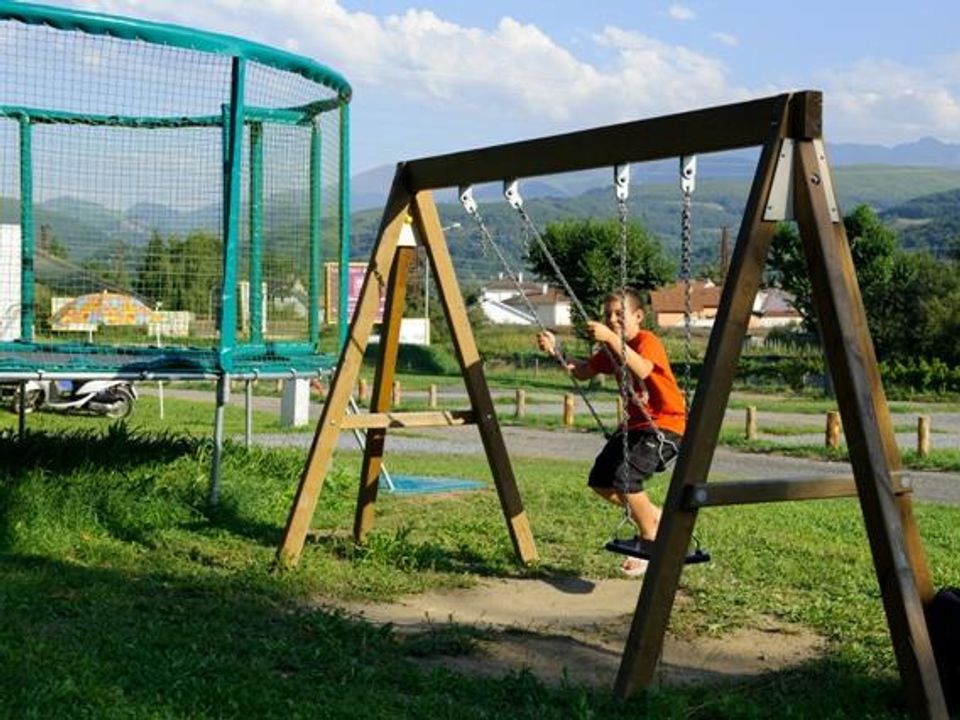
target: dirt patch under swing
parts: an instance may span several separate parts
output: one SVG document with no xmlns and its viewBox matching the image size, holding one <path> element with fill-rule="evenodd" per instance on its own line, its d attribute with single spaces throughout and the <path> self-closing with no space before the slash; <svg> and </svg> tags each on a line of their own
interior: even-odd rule
<svg viewBox="0 0 960 720">
<path fill-rule="evenodd" d="M 376 624 L 392 623 L 400 633 L 413 635 L 459 628 L 477 628 L 484 631 L 471 640 L 472 652 L 461 654 L 428 653 L 418 661 L 427 666 L 442 666 L 472 675 L 496 676 L 527 669 L 544 682 L 612 686 L 638 597 L 640 581 L 623 579 L 584 580 L 576 578 L 542 579 L 484 579 L 469 589 L 411 595 L 389 604 L 330 603 Z M 655 680 L 660 685 L 674 685 L 689 682 L 718 682 L 780 670 L 820 656 L 826 641 L 807 629 L 765 617 L 722 638 L 681 639 L 668 634 Z"/>
</svg>

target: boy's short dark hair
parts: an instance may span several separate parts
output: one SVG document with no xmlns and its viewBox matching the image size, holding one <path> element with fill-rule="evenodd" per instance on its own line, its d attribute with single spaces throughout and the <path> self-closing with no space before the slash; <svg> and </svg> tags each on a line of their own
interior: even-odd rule
<svg viewBox="0 0 960 720">
<path fill-rule="evenodd" d="M 632 305 L 633 309 L 638 309 L 646 311 L 646 299 L 645 294 L 633 288 L 627 288 L 614 290 L 607 293 L 602 301 L 604 305 L 613 301 L 621 302 L 625 295 L 629 305 Z"/>
</svg>

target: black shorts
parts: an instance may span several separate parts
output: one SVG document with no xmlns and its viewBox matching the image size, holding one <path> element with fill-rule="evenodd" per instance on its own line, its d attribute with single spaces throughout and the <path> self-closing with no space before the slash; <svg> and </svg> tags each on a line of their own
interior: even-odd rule
<svg viewBox="0 0 960 720">
<path fill-rule="evenodd" d="M 629 430 L 628 437 L 629 450 L 628 463 L 624 464 L 622 431 L 616 432 L 607 442 L 596 458 L 588 480 L 588 486 L 595 488 L 609 488 L 625 493 L 635 493 L 644 491 L 643 483 L 655 473 L 664 470 L 667 463 L 675 457 L 678 452 L 682 436 L 670 431 L 661 430 L 664 437 L 664 443 L 659 442 L 655 431 L 651 429 Z"/>
</svg>

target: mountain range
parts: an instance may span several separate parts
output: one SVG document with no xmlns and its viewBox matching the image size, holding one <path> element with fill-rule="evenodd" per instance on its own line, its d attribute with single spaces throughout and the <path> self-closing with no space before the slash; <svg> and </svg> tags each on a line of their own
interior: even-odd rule
<svg viewBox="0 0 960 720">
<path fill-rule="evenodd" d="M 960 169 L 960 144 L 943 142 L 934 138 L 928 137 L 890 147 L 877 144 L 838 143 L 826 145 L 832 168 L 857 165 L 923 167 L 928 168 Z M 611 169 L 599 169 L 587 171 L 540 177 L 524 183 L 524 197 L 574 197 L 588 190 L 611 186 Z M 394 165 L 383 165 L 353 175 L 351 183 L 351 206 L 353 211 L 383 207 L 395 170 Z M 759 152 L 756 148 L 702 156 L 698 163 L 698 176 L 703 179 L 750 178 L 754 173 Z M 632 182 L 657 184 L 678 182 L 678 160 L 664 160 L 632 166 Z M 477 199 L 500 199 L 500 188 L 488 185 L 477 188 Z M 452 190 L 437 193 L 437 202 L 444 202 L 456 199 Z"/>
<path fill-rule="evenodd" d="M 844 211 L 862 203 L 875 207 L 901 235 L 905 248 L 940 250 L 960 226 L 960 145 L 928 138 L 892 147 L 840 143 L 829 147 L 835 186 Z M 217 231 L 222 218 L 219 204 L 185 211 L 157 203 L 138 203 L 120 212 L 76 197 L 59 197 L 36 205 L 36 223 L 46 228 L 76 263 L 109 258 L 119 251 L 129 263 L 136 263 L 152 233 L 181 237 L 194 230 Z M 756 149 L 701 156 L 694 205 L 695 263 L 707 263 L 715 256 L 723 227 L 736 234 L 759 153 Z M 528 179 L 522 185 L 527 210 L 538 225 L 570 217 L 616 218 L 610 169 L 601 169 Z M 677 251 L 680 198 L 676 160 L 633 165 L 630 210 L 670 253 Z M 394 167 L 382 166 L 356 175 L 352 182 L 352 256 L 365 259 L 373 243 Z M 451 252 L 466 276 L 485 277 L 497 271 L 496 259 L 482 253 L 479 231 L 471 225 L 452 191 L 441 191 L 435 195 L 443 223 L 457 227 L 449 233 Z M 517 219 L 502 198 L 499 184 L 478 185 L 475 193 L 494 236 L 505 240 L 507 257 L 520 264 L 525 251 Z M 286 193 L 274 194 L 264 200 L 264 222 L 272 236 L 302 235 L 308 221 L 308 208 L 302 198 Z M 0 217 L 18 217 L 17 200 L 0 197 Z"/>
</svg>

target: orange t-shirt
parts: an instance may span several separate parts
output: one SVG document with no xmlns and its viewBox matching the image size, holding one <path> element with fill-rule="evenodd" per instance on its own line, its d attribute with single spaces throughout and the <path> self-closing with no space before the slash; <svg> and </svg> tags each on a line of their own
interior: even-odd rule
<svg viewBox="0 0 960 720">
<path fill-rule="evenodd" d="M 685 431 L 686 419 L 684 398 L 669 363 L 664 346 L 656 335 L 646 330 L 640 330 L 634 338 L 627 341 L 628 346 L 653 364 L 653 368 L 649 376 L 644 380 L 634 377 L 634 388 L 643 403 L 643 409 L 657 427 L 682 435 Z M 588 364 L 595 372 L 613 374 L 616 369 L 611 357 L 601 348 L 589 358 Z M 649 427 L 647 419 L 635 403 L 631 402 L 629 406 L 629 428 L 638 429 Z"/>
</svg>

